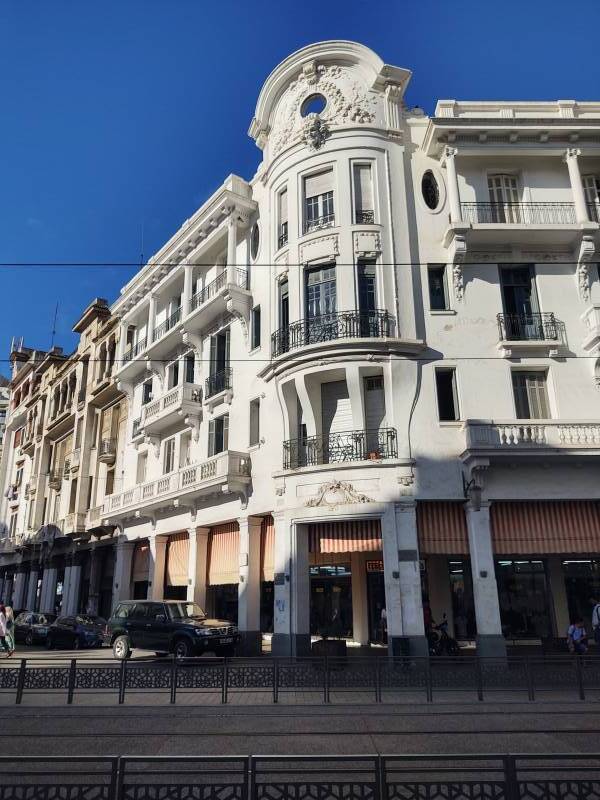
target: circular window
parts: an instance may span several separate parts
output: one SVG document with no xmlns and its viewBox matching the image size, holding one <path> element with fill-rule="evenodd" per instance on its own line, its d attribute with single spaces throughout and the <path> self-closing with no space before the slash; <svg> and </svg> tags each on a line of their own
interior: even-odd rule
<svg viewBox="0 0 600 800">
<path fill-rule="evenodd" d="M 434 210 L 438 207 L 440 199 L 440 195 L 438 183 L 432 171 L 429 170 L 424 173 L 422 180 L 422 192 L 425 203 L 429 209 Z"/>
<path fill-rule="evenodd" d="M 251 255 L 252 259 L 256 259 L 259 250 L 260 242 L 260 233 L 259 228 L 257 223 L 255 223 L 252 229 L 251 234 Z"/>
<path fill-rule="evenodd" d="M 320 114 L 325 108 L 327 104 L 326 98 L 321 94 L 313 94 L 306 98 L 302 104 L 300 112 L 304 118 L 310 114 Z"/>
</svg>

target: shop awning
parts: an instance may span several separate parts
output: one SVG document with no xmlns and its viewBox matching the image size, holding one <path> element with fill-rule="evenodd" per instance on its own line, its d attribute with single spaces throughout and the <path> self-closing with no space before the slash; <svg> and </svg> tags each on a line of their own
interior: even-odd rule
<svg viewBox="0 0 600 800">
<path fill-rule="evenodd" d="M 261 581 L 274 581 L 274 556 L 275 534 L 274 520 L 272 516 L 267 516 L 262 519 L 261 526 Z"/>
<path fill-rule="evenodd" d="M 187 532 L 182 532 L 169 537 L 167 547 L 166 561 L 165 582 L 165 586 L 187 586 L 188 580 L 189 537 Z"/>
<path fill-rule="evenodd" d="M 148 573 L 149 569 L 149 543 L 146 541 L 136 543 L 132 561 L 132 582 L 135 583 L 148 581 L 149 577 Z"/>
<path fill-rule="evenodd" d="M 211 528 L 209 544 L 208 567 L 208 585 L 239 584 L 239 529 L 237 521 Z"/>
<path fill-rule="evenodd" d="M 600 549 L 600 503 L 596 501 L 536 501 L 520 502 L 496 501 L 491 504 L 491 520 L 493 547 L 496 554 L 532 555 L 585 553 L 590 554 L 597 553 Z"/>
<path fill-rule="evenodd" d="M 309 525 L 309 551 L 313 553 L 366 552 L 378 551 L 382 550 L 381 528 L 379 519 L 339 521 L 328 523 L 317 523 Z"/>
<path fill-rule="evenodd" d="M 462 502 L 431 501 L 433 502 L 418 502 L 417 507 L 417 523 L 420 555 L 444 554 L 449 555 L 468 555 L 469 551 L 466 521 Z"/>
</svg>

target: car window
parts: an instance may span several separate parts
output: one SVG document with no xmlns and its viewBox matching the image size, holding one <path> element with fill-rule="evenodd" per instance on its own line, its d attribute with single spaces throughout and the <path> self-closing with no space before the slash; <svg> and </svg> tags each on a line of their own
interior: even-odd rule
<svg viewBox="0 0 600 800">
<path fill-rule="evenodd" d="M 147 604 L 136 604 L 131 618 L 135 620 L 143 620 L 147 619 L 148 609 Z"/>
<path fill-rule="evenodd" d="M 166 618 L 164 606 L 159 603 L 153 603 L 148 606 L 148 618 L 151 620 L 155 620 L 159 617 Z"/>
<path fill-rule="evenodd" d="M 135 608 L 135 604 L 119 604 L 115 610 L 113 615 L 115 618 L 124 619 L 131 617 Z"/>
<path fill-rule="evenodd" d="M 58 619 L 57 624 L 58 625 L 62 627 L 70 628 L 74 627 L 74 625 L 75 621 L 73 617 L 62 617 Z"/>
<path fill-rule="evenodd" d="M 16 618 L 15 623 L 18 624 L 28 624 L 30 619 L 31 615 L 30 615 L 26 613 L 22 613 Z"/>
</svg>

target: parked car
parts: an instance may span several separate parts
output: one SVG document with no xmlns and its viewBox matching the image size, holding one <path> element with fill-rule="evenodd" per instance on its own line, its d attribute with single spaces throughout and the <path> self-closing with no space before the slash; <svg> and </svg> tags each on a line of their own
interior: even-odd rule
<svg viewBox="0 0 600 800">
<path fill-rule="evenodd" d="M 48 649 L 60 648 L 69 649 L 78 649 L 86 647 L 101 647 L 105 640 L 106 620 L 101 617 L 81 614 L 81 615 L 59 617 L 49 628 L 46 643 Z"/>
<path fill-rule="evenodd" d="M 28 645 L 44 643 L 46 640 L 49 628 L 56 619 L 56 615 L 52 613 L 44 613 L 23 611 L 15 617 L 15 638 L 16 642 L 22 642 Z"/>
<path fill-rule="evenodd" d="M 154 650 L 158 655 L 173 653 L 179 659 L 210 652 L 223 657 L 233 655 L 240 638 L 237 626 L 226 620 L 208 618 L 204 612 L 197 604 L 184 601 L 124 601 L 117 605 L 108 623 L 108 631 L 115 658 L 122 660 L 129 657 L 133 647 Z"/>
</svg>

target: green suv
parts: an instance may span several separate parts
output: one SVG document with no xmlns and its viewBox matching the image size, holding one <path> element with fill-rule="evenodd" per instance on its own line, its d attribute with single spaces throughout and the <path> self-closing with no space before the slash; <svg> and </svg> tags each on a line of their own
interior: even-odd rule
<svg viewBox="0 0 600 800">
<path fill-rule="evenodd" d="M 201 655 L 205 652 L 211 652 L 220 657 L 233 656 L 240 637 L 237 626 L 227 621 L 208 618 L 202 609 L 195 603 L 183 601 L 158 601 L 137 600 L 119 602 L 108 623 L 109 637 L 115 659 L 123 660 L 130 657 L 132 647 L 153 650 L 160 656 L 171 652 L 179 659 Z"/>
</svg>

